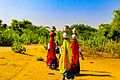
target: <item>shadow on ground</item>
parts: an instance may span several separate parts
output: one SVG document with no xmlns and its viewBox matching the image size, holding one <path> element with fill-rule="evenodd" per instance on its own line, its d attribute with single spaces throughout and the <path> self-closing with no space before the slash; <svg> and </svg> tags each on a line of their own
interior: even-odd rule
<svg viewBox="0 0 120 80">
<path fill-rule="evenodd" d="M 89 72 L 87 73 L 92 72 L 96 72 L 97 74 L 79 74 L 78 76 L 82 77 L 83 76 L 91 76 L 104 77 L 114 77 L 108 74 L 109 73 L 111 72 L 102 71 L 98 71 L 90 70 L 81 70 L 81 72 Z M 103 74 L 98 74 L 99 73 L 105 73 Z"/>
<path fill-rule="evenodd" d="M 79 70 L 82 72 L 92 72 L 103 73 L 111 73 L 109 72 L 103 71 L 99 71 L 89 70 Z"/>
<path fill-rule="evenodd" d="M 78 76 L 92 76 L 105 77 L 113 77 L 111 75 L 103 74 L 81 74 Z"/>
</svg>

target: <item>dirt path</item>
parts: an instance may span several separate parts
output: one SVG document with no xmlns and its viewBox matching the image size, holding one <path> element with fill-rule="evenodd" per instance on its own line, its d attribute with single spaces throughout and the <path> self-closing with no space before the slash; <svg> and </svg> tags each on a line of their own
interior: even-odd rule
<svg viewBox="0 0 120 80">
<path fill-rule="evenodd" d="M 0 47 L 0 80 L 61 80 L 62 78 L 61 73 L 60 75 L 59 71 L 54 70 L 50 70 L 46 65 L 45 63 L 46 57 L 46 51 L 43 46 L 37 45 L 33 45 L 31 46 L 25 46 L 27 49 L 27 53 L 26 55 L 14 53 L 12 52 L 10 47 Z M 73 80 L 120 80 L 120 60 L 118 59 L 106 59 L 100 58 L 96 59 L 85 57 L 85 59 L 83 62 L 81 59 L 81 75 L 74 78 L 76 79 Z M 39 61 L 37 61 L 37 57 L 41 57 L 40 56 L 44 58 L 45 60 L 41 62 Z"/>
</svg>

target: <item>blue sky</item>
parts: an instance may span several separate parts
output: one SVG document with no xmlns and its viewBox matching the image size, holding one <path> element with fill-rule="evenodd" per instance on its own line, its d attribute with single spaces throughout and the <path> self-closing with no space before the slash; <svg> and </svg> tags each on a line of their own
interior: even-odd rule
<svg viewBox="0 0 120 80">
<path fill-rule="evenodd" d="M 98 25 L 104 23 L 109 23 L 112 21 L 113 15 L 112 13 L 114 9 L 116 9 L 120 8 L 120 0 L 1 0 L 0 5 L 0 19 L 2 19 L 4 23 L 6 23 L 10 25 L 11 20 L 14 19 L 20 20 L 25 19 L 29 20 L 30 21 L 35 25 L 43 25 L 47 26 L 55 25 L 59 29 L 65 25 L 78 24 L 86 24 L 97 28 Z"/>
</svg>

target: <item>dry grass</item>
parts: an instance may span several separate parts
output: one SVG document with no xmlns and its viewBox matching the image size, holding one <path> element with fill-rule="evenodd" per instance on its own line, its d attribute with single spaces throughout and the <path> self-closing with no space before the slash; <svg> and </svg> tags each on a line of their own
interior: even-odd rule
<svg viewBox="0 0 120 80">
<path fill-rule="evenodd" d="M 62 78 L 61 73 L 60 75 L 59 71 L 53 70 L 51 70 L 47 67 L 45 62 L 46 58 L 46 53 L 47 53 L 43 46 L 39 45 L 31 45 L 29 46 L 25 46 L 27 50 L 27 51 L 26 55 L 22 54 L 17 54 L 12 52 L 10 47 L 0 47 L 0 80 L 61 80 Z M 81 59 L 81 75 L 76 77 L 75 76 L 75 80 L 120 80 L 120 60 L 118 59 L 108 59 L 100 58 L 92 59 L 94 58 L 85 57 L 85 59 L 83 62 Z M 37 61 L 38 56 L 39 57 L 41 57 L 45 60 L 43 61 Z"/>
</svg>

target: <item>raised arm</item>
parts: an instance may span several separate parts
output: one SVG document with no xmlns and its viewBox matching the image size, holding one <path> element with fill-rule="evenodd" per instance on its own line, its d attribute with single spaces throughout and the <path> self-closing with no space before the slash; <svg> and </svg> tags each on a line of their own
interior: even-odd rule
<svg viewBox="0 0 120 80">
<path fill-rule="evenodd" d="M 84 59 L 80 46 L 79 48 L 79 52 L 82 58 L 83 61 Z"/>
</svg>

